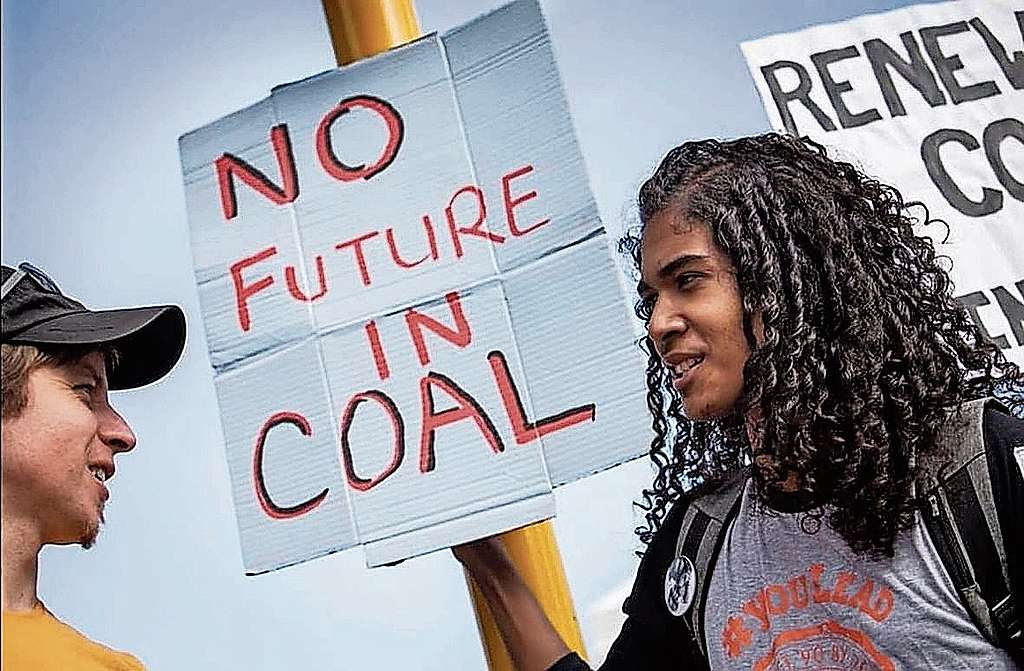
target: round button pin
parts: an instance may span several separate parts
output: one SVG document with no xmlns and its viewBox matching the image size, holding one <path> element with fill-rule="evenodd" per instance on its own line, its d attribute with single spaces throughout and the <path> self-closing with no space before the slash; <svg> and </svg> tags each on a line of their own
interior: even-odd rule
<svg viewBox="0 0 1024 671">
<path fill-rule="evenodd" d="M 696 590 L 696 572 L 694 566 L 687 556 L 677 556 L 667 570 L 665 580 L 665 602 L 669 612 L 676 616 L 680 616 L 686 613 L 692 605 Z"/>
</svg>

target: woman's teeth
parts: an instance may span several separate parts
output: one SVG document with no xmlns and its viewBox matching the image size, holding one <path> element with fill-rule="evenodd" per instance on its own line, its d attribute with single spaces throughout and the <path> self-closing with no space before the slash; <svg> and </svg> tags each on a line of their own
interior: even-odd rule
<svg viewBox="0 0 1024 671">
<path fill-rule="evenodd" d="M 686 359 L 673 367 L 673 371 L 676 376 L 681 376 L 703 361 L 704 356 L 694 356 Z"/>
<path fill-rule="evenodd" d="M 94 467 L 90 469 L 94 477 L 101 483 L 105 482 L 106 478 L 106 473 L 102 468 L 98 467 Z"/>
</svg>

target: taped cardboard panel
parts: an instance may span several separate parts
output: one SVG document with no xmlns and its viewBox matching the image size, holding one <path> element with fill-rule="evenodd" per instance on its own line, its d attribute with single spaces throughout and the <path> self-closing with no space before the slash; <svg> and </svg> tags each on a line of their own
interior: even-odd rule
<svg viewBox="0 0 1024 671">
<path fill-rule="evenodd" d="M 303 197 L 296 202 L 295 211 L 311 284 L 329 293 L 312 304 L 319 329 L 330 330 L 402 304 L 414 303 L 442 293 L 454 284 L 471 284 L 495 273 L 489 239 L 457 231 L 471 226 L 486 206 L 476 196 L 488 186 L 477 184 L 464 143 L 446 62 L 437 38 L 427 38 L 395 51 L 392 58 L 379 58 L 274 90 L 274 107 L 295 131 L 295 150 L 303 177 Z M 318 255 L 323 259 L 324 282 L 319 282 Z"/>
<path fill-rule="evenodd" d="M 361 540 L 369 542 L 439 524 L 526 497 L 551 491 L 537 440 L 519 443 L 489 357 L 492 352 L 515 352 L 499 283 L 493 282 L 460 292 L 457 296 L 418 305 L 374 320 L 389 372 L 388 379 L 380 379 L 380 369 L 366 353 L 369 348 L 365 328 L 342 329 L 321 339 L 333 403 L 342 417 L 350 407 L 354 416 L 340 428 L 352 463 L 352 502 Z M 523 376 L 512 354 L 509 369 L 501 372 L 501 385 L 522 384 Z M 446 339 L 429 322 L 441 325 L 451 331 Z"/>
<path fill-rule="evenodd" d="M 198 285 L 199 301 L 203 314 L 211 363 L 216 371 L 224 371 L 250 360 L 295 344 L 311 336 L 313 331 L 312 318 L 307 305 L 295 299 L 288 287 L 287 269 L 296 267 L 300 262 L 294 247 L 282 245 L 273 247 L 272 254 L 266 253 L 240 273 L 242 285 L 241 290 L 231 275 L 222 276 Z"/>
<path fill-rule="evenodd" d="M 179 141 L 183 165 L 192 165 L 185 172 L 186 205 L 191 226 L 190 236 L 197 283 L 201 284 L 228 274 L 230 265 L 272 245 L 294 247 L 290 211 L 255 190 L 247 181 L 259 172 L 272 187 L 285 190 L 278 154 L 271 139 L 271 129 L 278 123 L 269 99 L 259 103 L 182 137 Z M 222 191 L 221 179 L 229 187 Z"/>
<path fill-rule="evenodd" d="M 311 334 L 312 326 L 308 308 L 290 297 L 288 268 L 301 269 L 290 206 L 272 202 L 248 183 L 257 173 L 281 185 L 279 157 L 268 134 L 277 121 L 270 103 L 265 101 L 180 138 L 183 165 L 195 166 L 185 176 L 186 199 L 191 225 L 191 242 L 196 279 L 211 360 L 215 370 L 224 370 L 242 360 L 298 342 Z M 228 161 L 218 170 L 216 160 Z"/>
<path fill-rule="evenodd" d="M 555 517 L 555 497 L 549 493 L 525 499 L 477 513 L 467 517 L 451 520 L 436 526 L 402 534 L 364 545 L 367 566 L 371 568 L 381 566 L 492 535 Z"/>
<path fill-rule="evenodd" d="M 588 405 L 594 407 L 594 419 L 566 429 L 551 430 L 542 437 L 544 453 L 552 483 L 557 486 L 643 455 L 650 441 L 645 382 L 645 360 L 636 344 L 624 297 L 604 236 L 599 236 L 509 274 L 504 281 L 512 325 L 526 380 L 533 420 L 556 428 L 566 421 L 565 412 Z"/>
<path fill-rule="evenodd" d="M 259 573 L 314 557 L 329 549 L 342 549 L 358 543 L 338 458 L 335 420 L 320 370 L 316 344 L 312 339 L 215 378 L 244 563 L 247 573 Z"/>
<path fill-rule="evenodd" d="M 488 226 L 506 239 L 494 247 L 500 269 L 508 270 L 591 235 L 602 227 L 588 183 L 541 10 L 535 1 L 512 3 L 446 34 L 443 39 L 450 62 L 465 133 L 477 176 L 483 183 L 501 185 L 500 207 L 489 210 Z M 495 147 L 507 147 L 512 151 L 495 151 Z"/>
<path fill-rule="evenodd" d="M 204 171 L 213 165 L 215 160 L 221 156 L 227 146 L 236 151 L 247 151 L 262 145 L 266 140 L 266 132 L 275 122 L 275 115 L 269 99 L 265 99 L 225 116 L 204 126 L 184 134 L 179 139 L 179 150 L 185 182 L 190 182 L 195 172 Z"/>
</svg>

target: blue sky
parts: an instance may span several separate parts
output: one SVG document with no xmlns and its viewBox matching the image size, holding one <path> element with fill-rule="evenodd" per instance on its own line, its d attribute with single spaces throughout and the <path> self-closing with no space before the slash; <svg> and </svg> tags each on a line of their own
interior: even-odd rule
<svg viewBox="0 0 1024 671">
<path fill-rule="evenodd" d="M 214 393 L 194 285 L 177 144 L 177 136 L 264 97 L 272 87 L 331 68 L 334 62 L 319 0 L 245 0 L 152 2 L 103 0 L 3 2 L 2 259 L 8 265 L 27 258 L 51 273 L 66 291 L 94 307 L 171 302 L 182 304 L 192 325 L 185 356 L 171 377 L 158 385 L 113 399 L 139 435 L 139 449 L 121 458 L 107 513 L 108 524 L 94 550 L 47 549 L 42 560 L 41 595 L 51 609 L 93 637 L 138 654 L 151 669 L 483 668 L 483 657 L 461 571 L 447 552 L 436 553 L 393 568 L 368 571 L 358 549 L 255 578 L 243 576 Z M 747 134 L 766 130 L 768 122 L 737 45 L 745 40 L 909 4 L 892 0 L 717 1 L 542 0 L 592 186 L 603 218 L 613 236 L 630 220 L 634 189 L 668 149 L 688 138 Z M 635 571 L 632 501 L 651 476 L 642 459 L 557 490 L 556 529 L 587 644 L 595 652 L 607 644 L 608 606 Z M 423 32 L 447 29 L 501 4 L 498 0 L 417 0 Z"/>
</svg>

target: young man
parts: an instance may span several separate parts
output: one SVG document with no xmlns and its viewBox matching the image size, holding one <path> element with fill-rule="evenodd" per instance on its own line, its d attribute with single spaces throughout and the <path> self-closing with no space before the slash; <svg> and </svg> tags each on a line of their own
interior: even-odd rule
<svg viewBox="0 0 1024 671">
<path fill-rule="evenodd" d="M 602 669 L 821 670 L 1014 669 L 1022 651 L 1020 596 L 1024 594 L 1024 478 L 1014 454 L 1024 447 L 1024 377 L 982 334 L 955 299 L 930 241 L 916 236 L 901 195 L 845 164 L 832 161 L 812 142 L 771 134 L 725 142 L 690 142 L 671 151 L 639 193 L 641 232 L 624 240 L 640 274 L 638 314 L 647 324 L 649 402 L 656 436 L 649 451 L 658 473 L 641 501 L 647 524 L 637 530 L 647 549 L 625 609 L 628 618 Z M 495 539 L 454 549 L 487 598 L 512 656 L 522 671 L 587 669 L 579 658 L 568 653 Z M 999 396 L 1013 411 L 984 398 Z"/>
<path fill-rule="evenodd" d="M 115 456 L 136 447 L 134 432 L 108 403 L 108 391 L 136 388 L 159 380 L 176 364 L 185 343 L 185 319 L 176 305 L 93 311 L 63 294 L 51 278 L 25 262 L 17 268 L 2 267 L 2 542 L 2 666 L 5 671 L 128 670 L 143 668 L 136 658 L 95 643 L 55 618 L 37 598 L 38 554 L 44 544 L 79 544 L 88 549 L 96 539 L 109 493 L 107 484 L 115 472 Z"/>
</svg>

